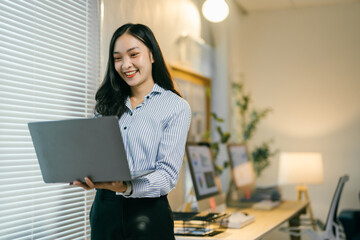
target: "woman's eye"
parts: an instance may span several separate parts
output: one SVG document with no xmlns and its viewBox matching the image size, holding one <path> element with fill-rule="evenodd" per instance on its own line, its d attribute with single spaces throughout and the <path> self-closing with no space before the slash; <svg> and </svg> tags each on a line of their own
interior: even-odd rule
<svg viewBox="0 0 360 240">
<path fill-rule="evenodd" d="M 114 61 L 120 61 L 122 59 L 119 57 L 114 57 Z"/>
<path fill-rule="evenodd" d="M 129 55 L 132 57 L 134 57 L 138 55 L 140 53 L 133 53 Z"/>
</svg>

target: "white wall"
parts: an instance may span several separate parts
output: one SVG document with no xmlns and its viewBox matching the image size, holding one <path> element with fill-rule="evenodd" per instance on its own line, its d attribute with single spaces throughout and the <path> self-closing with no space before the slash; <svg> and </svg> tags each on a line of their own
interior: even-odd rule
<svg viewBox="0 0 360 240">
<path fill-rule="evenodd" d="M 213 35 L 215 46 L 215 59 L 214 61 L 216 66 L 213 79 L 212 86 L 211 104 L 212 108 L 212 112 L 216 113 L 220 117 L 224 119 L 223 123 L 212 122 L 212 138 L 214 141 L 218 141 L 220 137 L 216 129 L 217 125 L 221 126 L 223 132 L 229 131 L 229 124 L 228 117 L 229 113 L 228 102 L 228 79 L 229 79 L 227 66 L 228 64 L 228 42 L 229 26 L 226 22 L 211 24 L 213 31 L 217 33 Z M 230 173 L 228 168 L 224 169 L 220 177 L 222 187 L 222 191 L 226 194 L 228 187 L 230 179 Z M 224 161 L 229 161 L 226 146 L 222 145 L 220 148 L 219 154 L 216 161 L 218 165 L 223 166 Z"/>
<path fill-rule="evenodd" d="M 230 19 L 234 31 L 230 31 L 229 60 L 229 79 L 237 79 L 243 74 L 246 88 L 252 95 L 255 105 L 260 108 L 271 107 L 274 111 L 261 123 L 252 143 L 254 145 L 264 140 L 272 138 L 276 141 L 273 146 L 281 151 L 313 151 L 322 153 L 324 162 L 324 184 L 309 186 L 309 192 L 315 217 L 325 220 L 333 193 L 339 177 L 344 174 L 349 174 L 350 180 L 345 186 L 339 209 L 360 207 L 358 196 L 360 189 L 360 72 L 360 3 L 312 8 L 254 13 L 244 16 L 234 10 Z M 259 184 L 277 183 L 278 156 L 271 160 L 271 165 L 258 180 Z M 283 197 L 287 199 L 296 199 L 295 186 L 283 187 Z"/>
</svg>

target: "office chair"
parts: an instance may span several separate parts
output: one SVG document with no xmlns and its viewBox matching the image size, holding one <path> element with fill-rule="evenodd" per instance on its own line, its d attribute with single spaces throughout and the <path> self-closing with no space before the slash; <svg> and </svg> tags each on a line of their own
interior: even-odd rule
<svg viewBox="0 0 360 240">
<path fill-rule="evenodd" d="M 305 227 L 310 225 L 308 224 L 304 224 L 301 219 L 300 226 L 296 227 L 288 227 L 280 228 L 279 230 L 287 233 L 291 235 L 291 236 L 295 236 L 308 235 L 311 239 L 316 240 L 344 240 L 346 239 L 344 231 L 342 225 L 338 219 L 337 214 L 338 206 L 342 191 L 345 184 L 349 179 L 349 175 L 343 175 L 339 180 L 332 200 L 327 218 L 325 225 L 319 220 L 315 220 L 315 222 L 318 226 L 319 231 L 314 231 L 311 227 Z M 310 226 L 314 224 L 314 223 L 311 223 Z"/>
<path fill-rule="evenodd" d="M 345 234 L 346 234 L 346 240 L 360 240 L 360 209 L 345 209 L 341 211 L 339 215 L 339 219 L 343 226 Z M 360 191 L 359 193 L 359 204 L 360 202 Z"/>
</svg>

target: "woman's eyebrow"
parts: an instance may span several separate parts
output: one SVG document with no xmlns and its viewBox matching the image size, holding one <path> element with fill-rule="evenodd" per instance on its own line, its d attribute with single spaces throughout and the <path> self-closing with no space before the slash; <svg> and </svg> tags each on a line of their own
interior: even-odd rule
<svg viewBox="0 0 360 240">
<path fill-rule="evenodd" d="M 140 48 L 138 47 L 134 47 L 127 50 L 127 52 L 129 52 L 135 49 Z M 114 50 L 113 54 L 119 54 L 119 52 L 115 51 Z"/>
</svg>

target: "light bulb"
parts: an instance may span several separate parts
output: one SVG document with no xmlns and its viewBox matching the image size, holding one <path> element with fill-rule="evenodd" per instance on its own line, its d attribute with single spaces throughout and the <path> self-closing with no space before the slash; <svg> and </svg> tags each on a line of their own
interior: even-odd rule
<svg viewBox="0 0 360 240">
<path fill-rule="evenodd" d="M 204 16 L 208 21 L 217 23 L 222 21 L 228 16 L 229 12 L 229 8 L 227 4 L 224 0 L 206 0 L 203 5 L 202 8 L 202 12 Z"/>
</svg>

